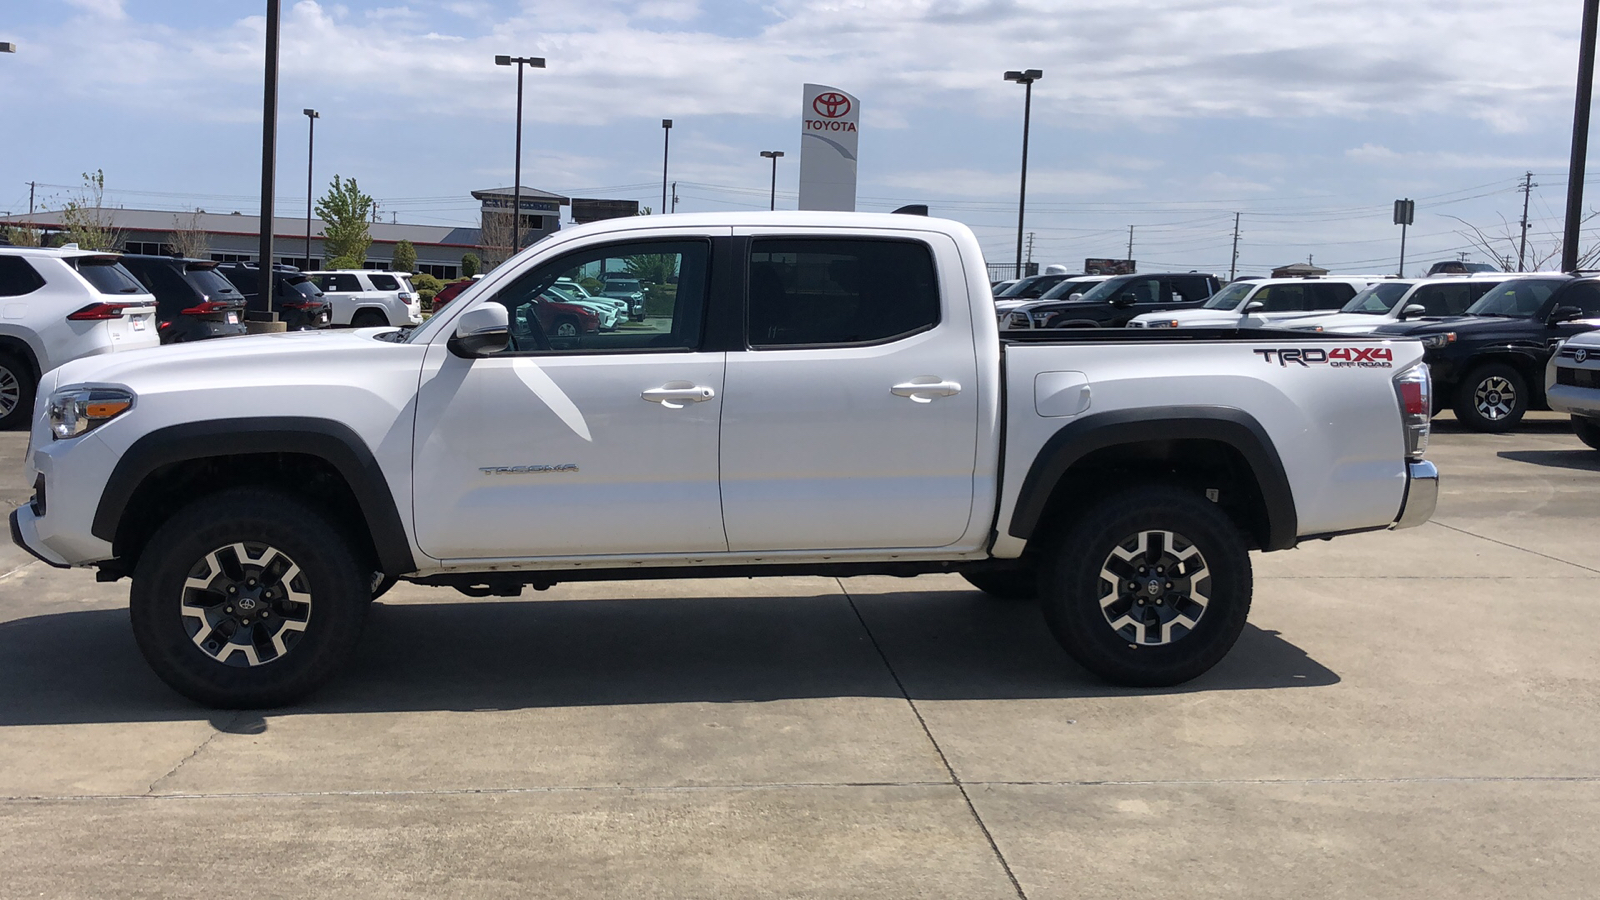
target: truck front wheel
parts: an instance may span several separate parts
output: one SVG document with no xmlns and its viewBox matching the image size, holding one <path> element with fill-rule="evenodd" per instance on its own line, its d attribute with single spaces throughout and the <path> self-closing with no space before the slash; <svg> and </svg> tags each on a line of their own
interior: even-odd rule
<svg viewBox="0 0 1600 900">
<path fill-rule="evenodd" d="M 373 593 L 369 566 L 359 565 L 345 538 L 320 512 L 288 496 L 261 489 L 233 489 L 200 499 L 171 518 L 147 542 L 135 570 L 130 599 L 131 622 L 139 649 L 159 677 L 178 692 L 204 705 L 225 708 L 272 707 L 292 702 L 326 682 L 353 652 Z"/>
<path fill-rule="evenodd" d="M 1573 415 L 1571 419 L 1572 426 L 1577 437 L 1590 448 L 1600 450 L 1600 419 L 1579 416 Z"/>
<path fill-rule="evenodd" d="M 1228 653 L 1243 630 L 1251 602 L 1252 574 L 1247 547 L 1238 529 L 1219 507 L 1188 491 L 1165 487 L 1144 487 L 1103 498 L 1063 533 L 1053 549 L 1055 557 L 1041 584 L 1043 610 L 1054 635 L 1070 655 L 1093 674 L 1118 685 L 1156 687 L 1179 684 L 1205 673 Z"/>
</svg>

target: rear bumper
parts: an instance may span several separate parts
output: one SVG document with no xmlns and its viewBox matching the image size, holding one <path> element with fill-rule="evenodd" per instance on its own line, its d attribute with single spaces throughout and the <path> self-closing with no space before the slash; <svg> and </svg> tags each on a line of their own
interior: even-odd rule
<svg viewBox="0 0 1600 900">
<path fill-rule="evenodd" d="M 1432 462 L 1424 460 L 1408 463 L 1406 491 L 1399 514 L 1391 528 L 1398 529 L 1413 527 L 1423 524 L 1431 518 L 1437 504 L 1439 478 L 1438 471 Z"/>
</svg>

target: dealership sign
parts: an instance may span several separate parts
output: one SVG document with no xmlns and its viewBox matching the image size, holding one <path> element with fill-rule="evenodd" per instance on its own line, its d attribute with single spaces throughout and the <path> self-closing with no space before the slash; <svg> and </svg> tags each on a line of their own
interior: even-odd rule
<svg viewBox="0 0 1600 900">
<path fill-rule="evenodd" d="M 806 83 L 803 90 L 799 208 L 805 210 L 855 211 L 860 102 L 857 98 L 836 88 Z"/>
</svg>

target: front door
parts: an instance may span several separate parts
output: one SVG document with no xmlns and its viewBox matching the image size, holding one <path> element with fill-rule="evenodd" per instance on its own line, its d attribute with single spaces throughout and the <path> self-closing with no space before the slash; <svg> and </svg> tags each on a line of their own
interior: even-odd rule
<svg viewBox="0 0 1600 900">
<path fill-rule="evenodd" d="M 718 435 L 725 353 L 700 351 L 708 290 L 710 243 L 704 239 L 655 238 L 581 249 L 533 267 L 478 303 L 499 302 L 507 307 L 514 341 L 506 352 L 467 360 L 449 353 L 444 334 L 430 348 L 419 393 L 414 448 L 415 530 L 422 550 L 439 559 L 559 557 L 726 551 L 718 486 Z M 556 334 L 545 306 L 564 298 L 549 288 L 563 276 L 581 283 L 618 270 L 636 273 L 654 302 L 645 320 L 608 333 Z"/>
<path fill-rule="evenodd" d="M 959 265 L 937 269 L 931 241 L 945 241 L 944 258 L 955 259 L 956 246 L 943 236 L 911 239 L 757 236 L 749 244 L 745 350 L 729 353 L 721 440 L 724 519 L 731 550 L 754 551 L 945 547 L 962 539 L 972 518 L 980 392 L 970 308 Z"/>
</svg>

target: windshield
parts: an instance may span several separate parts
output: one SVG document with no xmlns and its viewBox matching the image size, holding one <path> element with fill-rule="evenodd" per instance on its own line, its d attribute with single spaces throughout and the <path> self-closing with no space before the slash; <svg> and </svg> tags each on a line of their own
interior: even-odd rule
<svg viewBox="0 0 1600 900">
<path fill-rule="evenodd" d="M 1236 282 L 1225 287 L 1204 304 L 1202 308 L 1216 310 L 1232 310 L 1242 303 L 1258 283 L 1254 282 Z"/>
<path fill-rule="evenodd" d="M 1118 295 L 1122 288 L 1134 280 L 1137 276 L 1119 276 L 1100 283 L 1084 293 L 1080 300 L 1087 302 L 1105 301 Z"/>
<path fill-rule="evenodd" d="M 1466 315 L 1500 316 L 1526 318 L 1536 314 L 1551 295 L 1565 280 L 1552 279 L 1515 279 L 1498 285 L 1492 288 L 1466 310 Z"/>
<path fill-rule="evenodd" d="M 641 290 L 640 283 L 638 280 L 630 280 L 608 279 L 605 283 L 604 290 L 614 292 L 624 291 L 631 292 L 637 292 Z"/>
<path fill-rule="evenodd" d="M 1391 310 L 1399 299 L 1411 289 L 1416 282 L 1387 281 L 1374 284 L 1359 292 L 1341 308 L 1340 312 L 1381 315 Z"/>
<path fill-rule="evenodd" d="M 1099 283 L 1097 279 L 1068 279 L 1056 285 L 1041 295 L 1040 299 L 1048 300 L 1065 299 L 1073 293 L 1086 293 L 1090 288 Z"/>
</svg>

